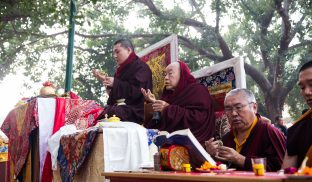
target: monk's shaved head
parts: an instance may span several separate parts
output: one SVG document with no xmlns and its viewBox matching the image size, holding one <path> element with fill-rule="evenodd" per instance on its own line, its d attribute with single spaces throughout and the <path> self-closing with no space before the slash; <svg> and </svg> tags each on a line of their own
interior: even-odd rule
<svg viewBox="0 0 312 182">
<path fill-rule="evenodd" d="M 179 62 L 171 62 L 166 68 L 165 85 L 166 89 L 170 90 L 174 90 L 177 86 L 179 82 L 181 75 L 180 77 L 181 71 Z"/>
<path fill-rule="evenodd" d="M 174 62 L 170 63 L 167 67 L 176 67 L 180 68 L 180 66 L 179 62 Z"/>
</svg>

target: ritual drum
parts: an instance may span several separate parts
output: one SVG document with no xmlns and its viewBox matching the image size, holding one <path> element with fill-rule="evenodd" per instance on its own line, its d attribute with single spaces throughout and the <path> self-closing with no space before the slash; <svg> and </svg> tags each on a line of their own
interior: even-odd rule
<svg viewBox="0 0 312 182">
<path fill-rule="evenodd" d="M 187 148 L 177 145 L 172 145 L 168 147 L 163 147 L 160 149 L 161 161 L 162 169 L 167 170 L 183 171 L 183 164 L 187 164 L 190 163 L 190 159 L 189 154 Z"/>
</svg>

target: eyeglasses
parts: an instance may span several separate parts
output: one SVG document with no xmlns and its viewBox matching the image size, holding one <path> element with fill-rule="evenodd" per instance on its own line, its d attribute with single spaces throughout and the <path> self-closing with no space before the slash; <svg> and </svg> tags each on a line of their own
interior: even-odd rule
<svg viewBox="0 0 312 182">
<path fill-rule="evenodd" d="M 237 112 L 241 112 L 243 109 L 245 107 L 255 102 L 249 102 L 249 103 L 244 105 L 242 104 L 231 107 L 227 107 L 227 105 L 224 109 L 224 111 L 227 113 L 232 113 L 233 111 Z"/>
</svg>

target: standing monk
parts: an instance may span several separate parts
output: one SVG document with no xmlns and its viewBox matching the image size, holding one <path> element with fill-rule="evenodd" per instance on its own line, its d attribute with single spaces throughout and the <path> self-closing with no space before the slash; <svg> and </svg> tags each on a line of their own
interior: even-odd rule
<svg viewBox="0 0 312 182">
<path fill-rule="evenodd" d="M 184 62 L 178 61 L 170 64 L 166 67 L 165 86 L 164 91 L 160 100 L 156 100 L 150 90 L 142 89 L 142 92 L 148 102 L 153 102 L 152 107 L 155 112 L 161 112 L 161 119 L 159 123 L 154 124 L 151 120 L 144 125 L 148 128 L 155 128 L 166 131 L 171 132 L 178 130 L 189 128 L 194 135 L 201 144 L 215 134 L 215 118 L 212 100 L 207 88 L 196 82 L 196 79 L 191 75 L 188 67 Z"/>
<path fill-rule="evenodd" d="M 309 105 L 310 109 L 306 112 L 296 121 L 294 123 L 288 130 L 287 137 L 287 151 L 284 159 L 283 168 L 294 167 L 299 168 L 301 164 L 308 152 L 309 148 L 311 148 L 312 142 L 312 109 L 311 111 L 312 103 L 312 61 L 309 61 L 302 66 L 299 71 L 299 77 L 298 84 L 300 88 L 300 92 L 303 97 L 308 105 Z M 310 154 L 308 162 L 308 166 L 312 167 L 312 151 L 308 154 Z"/>
<path fill-rule="evenodd" d="M 229 167 L 241 170 L 251 171 L 252 169 L 251 158 L 266 158 L 266 171 L 276 171 L 280 169 L 283 162 L 283 157 L 285 153 L 285 145 L 286 141 L 284 136 L 281 131 L 270 124 L 262 121 L 261 116 L 257 114 L 257 105 L 253 93 L 246 89 L 239 88 L 241 89 L 235 89 L 226 94 L 224 102 L 224 110 L 229 120 L 231 127 L 231 131 L 224 135 L 222 139 L 224 146 L 220 146 L 218 141 L 213 141 L 213 138 L 206 142 L 206 149 L 208 153 L 218 159 L 229 163 Z"/>
<path fill-rule="evenodd" d="M 107 106 L 101 115 L 98 119 L 103 118 L 104 114 L 108 114 L 110 116 L 115 115 L 119 117 L 124 121 L 129 121 L 141 124 L 143 122 L 144 108 L 144 97 L 141 92 L 139 88 L 152 89 L 152 75 L 151 71 L 149 67 L 145 62 L 141 61 L 134 51 L 134 48 L 130 40 L 126 39 L 120 39 L 115 42 L 113 50 L 113 56 L 117 63 L 118 67 L 115 73 L 114 77 L 110 77 L 102 73 L 95 70 L 93 72 L 96 77 L 101 81 L 102 81 L 107 90 L 109 94 L 109 98 L 107 102 Z"/>
</svg>

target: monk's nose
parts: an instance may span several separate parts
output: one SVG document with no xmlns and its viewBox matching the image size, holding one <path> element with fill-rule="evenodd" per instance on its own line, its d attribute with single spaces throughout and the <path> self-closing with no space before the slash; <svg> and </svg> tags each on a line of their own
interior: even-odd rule
<svg viewBox="0 0 312 182">
<path fill-rule="evenodd" d="M 236 109 L 232 109 L 230 112 L 231 115 L 238 115 L 238 111 Z"/>
<path fill-rule="evenodd" d="M 113 53 L 113 58 L 116 59 L 117 58 L 117 54 L 115 53 Z"/>
<path fill-rule="evenodd" d="M 303 95 L 308 95 L 306 96 L 312 95 L 312 87 L 309 87 L 309 86 L 305 88 L 303 93 L 305 94 Z"/>
</svg>

